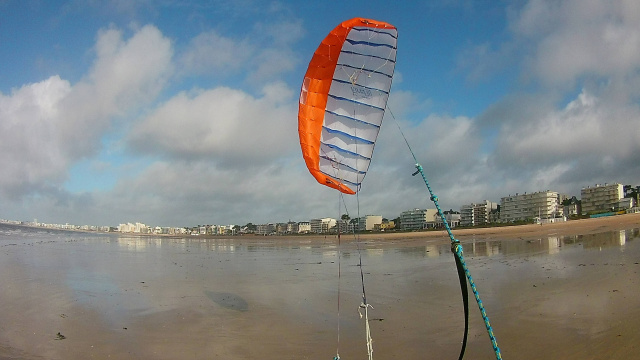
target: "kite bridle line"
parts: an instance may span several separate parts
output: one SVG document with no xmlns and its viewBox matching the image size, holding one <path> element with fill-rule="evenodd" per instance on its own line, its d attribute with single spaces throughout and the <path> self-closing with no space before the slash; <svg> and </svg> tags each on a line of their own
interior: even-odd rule
<svg viewBox="0 0 640 360">
<path fill-rule="evenodd" d="M 358 185 L 356 193 L 357 211 L 357 219 L 358 233 L 356 234 L 354 226 L 354 238 L 359 257 L 359 265 L 362 289 L 362 301 L 358 309 L 361 320 L 363 317 L 361 310 L 364 309 L 365 331 L 367 347 L 368 359 L 373 360 L 373 351 L 372 342 L 373 342 L 370 331 L 370 327 L 368 315 L 368 309 L 374 307 L 367 302 L 362 261 L 362 250 L 360 246 L 360 239 L 359 235 L 361 226 L 360 221 L 361 221 L 360 210 L 359 195 L 360 185 Z"/>
<path fill-rule="evenodd" d="M 368 309 L 374 307 L 367 303 L 362 260 L 362 253 L 360 243 L 359 233 L 356 233 L 355 227 L 353 227 L 353 235 L 359 257 L 359 262 L 358 266 L 360 270 L 360 275 L 362 290 L 362 301 L 358 309 L 359 317 L 363 319 L 362 309 L 364 309 L 365 329 L 368 357 L 369 360 L 373 359 L 372 337 L 371 337 L 368 314 Z M 337 235 L 338 239 L 338 296 L 337 315 L 338 319 L 337 330 L 337 346 L 335 360 L 340 360 L 339 352 L 340 342 L 340 295 L 341 273 L 341 242 L 340 221 L 342 220 L 341 211 L 341 200 L 345 210 L 345 214 L 349 217 L 349 213 L 346 202 L 344 198 L 344 193 L 338 191 L 339 196 L 338 205 L 338 218 L 339 218 Z M 333 158 L 326 156 L 331 162 L 334 170 L 334 177 L 342 182 L 343 178 L 340 174 L 340 162 Z M 359 197 L 360 183 L 356 188 L 357 218 L 357 223 L 359 229 L 360 227 L 360 208 Z"/>
<path fill-rule="evenodd" d="M 458 272 L 463 300 L 465 316 L 465 328 L 462 347 L 459 357 L 459 360 L 463 359 L 467 341 L 468 333 L 468 293 L 466 280 L 468 280 L 483 319 L 497 360 L 502 360 L 501 352 L 494 335 L 492 327 L 481 300 L 474 281 L 463 257 L 463 248 L 459 240 L 455 238 L 443 212 L 440 207 L 438 202 L 438 198 L 433 192 L 422 167 L 418 162 L 414 152 L 411 147 L 398 122 L 387 105 L 387 109 L 394 120 L 414 160 L 416 169 L 412 176 L 420 174 L 428 190 L 431 200 L 434 204 L 448 234 L 451 242 L 451 250 L 454 255 Z"/>
<path fill-rule="evenodd" d="M 340 360 L 339 352 L 340 342 L 340 306 L 341 284 L 341 240 L 340 223 L 338 223 L 337 238 L 338 242 L 337 251 L 338 273 L 338 278 L 337 301 L 337 336 L 336 355 L 333 360 Z M 342 196 L 342 192 L 339 191 L 338 208 L 338 214 L 340 220 L 341 218 L 341 210 L 340 199 Z M 345 205 L 345 212 L 347 211 Z"/>
<path fill-rule="evenodd" d="M 337 240 L 338 240 L 337 251 L 338 273 L 337 305 L 337 335 L 336 354 L 333 360 L 340 360 L 339 350 L 340 346 L 340 305 L 341 283 L 341 240 L 340 223 L 338 223 Z M 326 159 L 330 160 L 334 173 L 334 178 L 339 179 L 342 184 L 342 179 L 340 173 L 340 163 L 333 157 L 328 156 L 328 154 L 324 153 Z M 345 211 L 348 217 L 348 211 L 346 207 L 346 203 L 344 202 L 343 193 L 338 190 L 338 219 L 341 220 L 341 200 L 345 207 Z M 323 151 L 321 147 L 321 151 Z"/>
<path fill-rule="evenodd" d="M 362 301 L 358 309 L 361 320 L 363 317 L 361 310 L 364 309 L 365 328 L 365 332 L 367 348 L 368 360 L 373 360 L 373 348 L 372 346 L 373 340 L 371 336 L 368 314 L 368 309 L 374 307 L 367 302 L 362 261 L 362 250 L 360 246 L 360 236 L 359 236 L 361 227 L 360 220 L 361 222 L 359 195 L 361 187 L 361 179 L 358 179 L 358 183 L 356 187 L 357 220 L 358 231 L 356 235 L 354 226 L 354 240 L 355 240 L 359 258 L 359 265 L 362 290 Z M 356 139 L 355 145 L 357 154 L 358 142 Z M 357 136 L 357 127 L 354 131 L 354 135 Z M 356 168 L 358 168 L 357 163 L 359 158 L 356 158 Z M 354 108 L 354 117 L 356 117 L 355 110 Z"/>
<path fill-rule="evenodd" d="M 362 251 L 359 234 L 360 223 L 359 192 L 359 186 L 356 192 L 357 212 L 357 220 L 356 224 L 358 228 L 358 232 L 356 232 L 356 226 L 352 227 L 352 233 L 356 246 L 358 252 L 359 260 L 358 266 L 360 270 L 360 276 L 362 291 L 362 301 L 358 308 L 359 317 L 365 319 L 365 332 L 368 357 L 369 360 L 373 360 L 373 348 L 372 346 L 373 340 L 371 336 L 368 314 L 369 308 L 373 309 L 373 306 L 367 302 L 362 259 Z M 339 192 L 339 196 L 345 209 L 345 214 L 349 217 L 349 212 L 342 192 Z M 341 255 L 340 229 L 338 224 L 338 248 L 339 260 Z M 339 354 L 333 360 L 340 360 Z M 340 268 L 340 261 L 339 263 L 339 270 Z M 339 333 L 338 335 L 338 342 L 339 340 Z M 339 324 L 338 326 L 338 332 L 339 330 Z"/>
</svg>

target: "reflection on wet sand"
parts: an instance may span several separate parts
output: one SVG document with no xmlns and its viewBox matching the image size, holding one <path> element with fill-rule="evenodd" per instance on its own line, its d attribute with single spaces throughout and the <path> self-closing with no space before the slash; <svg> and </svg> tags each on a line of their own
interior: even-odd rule
<svg viewBox="0 0 640 360">
<path fill-rule="evenodd" d="M 507 255 L 538 254 L 557 254 L 563 246 L 578 246 L 584 249 L 588 249 L 610 247 L 619 247 L 624 246 L 627 240 L 640 237 L 640 229 L 632 229 L 630 230 L 619 230 L 606 232 L 595 234 L 560 236 L 547 236 L 536 239 L 522 241 L 504 240 L 500 241 L 482 240 L 473 240 L 463 244 L 465 253 L 475 256 L 492 256 L 500 254 Z"/>
<path fill-rule="evenodd" d="M 503 240 L 472 239 L 463 241 L 464 253 L 470 256 L 484 256 L 529 254 L 542 253 L 551 254 L 558 253 L 559 249 L 564 246 L 578 245 L 585 249 L 624 246 L 627 240 L 639 237 L 640 229 L 610 231 L 596 234 L 557 236 L 552 235 L 523 241 Z M 227 252 L 232 253 L 236 251 L 257 252 L 267 249 L 274 250 L 321 250 L 325 253 L 336 245 L 311 246 L 290 245 L 285 246 L 271 243 L 254 243 L 250 240 L 238 243 L 238 239 L 195 238 L 175 238 L 131 237 L 121 236 L 116 239 L 118 245 L 124 250 L 131 251 L 147 251 L 151 248 L 169 247 L 192 251 L 203 250 L 222 253 Z M 392 248 L 388 247 L 380 248 L 369 247 L 365 249 L 368 256 L 380 256 L 386 251 L 399 251 L 406 254 L 411 253 L 428 257 L 437 257 L 450 254 L 450 244 L 439 242 L 416 247 Z M 344 250 L 348 255 L 353 251 L 353 246 Z M 365 243 L 359 246 L 376 246 Z"/>
<path fill-rule="evenodd" d="M 576 246 L 583 249 L 589 249 L 609 247 L 619 247 L 624 246 L 627 240 L 640 237 L 640 229 L 630 229 L 605 232 L 596 234 L 557 236 L 552 235 L 533 239 L 517 241 L 511 240 L 470 239 L 462 242 L 464 252 L 467 256 L 482 257 L 490 257 L 498 255 L 510 255 L 557 254 L 563 246 L 568 247 Z M 432 243 L 424 246 L 398 248 L 400 249 L 375 249 L 380 253 L 386 251 L 398 251 L 402 253 L 433 258 L 451 255 L 450 245 L 446 243 Z"/>
</svg>

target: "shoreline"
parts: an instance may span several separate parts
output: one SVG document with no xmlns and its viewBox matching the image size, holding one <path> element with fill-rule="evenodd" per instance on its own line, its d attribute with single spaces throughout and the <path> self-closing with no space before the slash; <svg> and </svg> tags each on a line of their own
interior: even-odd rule
<svg viewBox="0 0 640 360">
<path fill-rule="evenodd" d="M 583 219 L 547 224 L 533 224 L 506 226 L 456 229 L 452 229 L 453 236 L 462 242 L 470 240 L 530 240 L 550 236 L 562 236 L 583 235 L 622 230 L 640 228 L 640 213 Z M 430 230 L 428 231 L 404 232 L 380 232 L 359 234 L 359 240 L 376 245 L 412 245 L 421 244 L 425 241 L 432 242 L 449 242 L 449 236 L 446 230 Z M 320 243 L 334 242 L 338 239 L 336 234 L 328 235 L 292 235 L 270 236 L 247 235 L 243 236 L 198 236 L 203 238 L 220 239 L 257 240 L 268 242 L 316 242 Z M 350 243 L 355 241 L 353 234 L 344 234 L 340 237 L 342 242 Z"/>
<path fill-rule="evenodd" d="M 640 228 L 640 213 L 632 213 L 606 217 L 582 219 L 546 224 L 534 224 L 499 226 L 489 227 L 453 228 L 452 232 L 455 238 L 463 242 L 467 240 L 508 240 L 512 239 L 529 240 L 547 236 L 560 236 L 583 235 L 636 228 Z M 316 242 L 321 243 L 334 242 L 338 239 L 336 234 L 295 234 L 262 236 L 253 234 L 235 235 L 191 235 L 157 234 L 125 233 L 59 229 L 33 226 L 21 224 L 6 224 L 12 226 L 45 230 L 103 235 L 154 237 L 185 239 L 219 239 L 239 241 L 282 242 Z M 379 245 L 388 243 L 392 245 L 421 243 L 426 240 L 430 241 L 449 241 L 449 236 L 446 230 L 429 230 L 425 231 L 401 232 L 374 232 L 357 234 L 359 240 Z M 356 241 L 354 234 L 350 233 L 341 234 L 341 241 L 348 243 Z"/>
</svg>

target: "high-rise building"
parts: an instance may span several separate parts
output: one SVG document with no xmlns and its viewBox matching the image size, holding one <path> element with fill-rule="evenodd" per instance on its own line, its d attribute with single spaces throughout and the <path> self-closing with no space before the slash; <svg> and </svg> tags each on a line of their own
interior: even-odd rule
<svg viewBox="0 0 640 360">
<path fill-rule="evenodd" d="M 603 184 L 605 185 L 596 184 L 594 187 L 581 188 L 581 197 L 582 213 L 583 215 L 591 213 L 606 211 L 612 211 L 617 209 L 620 200 L 624 198 L 624 194 L 623 185 L 618 183 L 610 184 Z"/>
<path fill-rule="evenodd" d="M 414 209 L 412 210 L 408 210 L 401 213 L 400 218 L 401 226 L 402 230 L 418 230 L 436 226 L 436 221 L 437 209 Z"/>
<path fill-rule="evenodd" d="M 569 196 L 557 193 L 549 190 L 532 193 L 528 193 L 511 195 L 501 198 L 500 213 L 500 218 L 502 222 L 509 222 L 531 220 L 536 218 L 545 219 L 554 218 L 562 215 L 562 209 L 560 203 Z"/>
<path fill-rule="evenodd" d="M 498 208 L 498 204 L 484 199 L 484 203 L 474 203 L 462 206 L 460 212 L 460 226 L 475 226 L 490 223 L 490 213 Z"/>
<path fill-rule="evenodd" d="M 310 220 L 310 228 L 311 232 L 316 233 L 326 233 L 336 226 L 336 219 L 330 218 L 323 218 L 319 219 L 314 219 Z"/>
</svg>

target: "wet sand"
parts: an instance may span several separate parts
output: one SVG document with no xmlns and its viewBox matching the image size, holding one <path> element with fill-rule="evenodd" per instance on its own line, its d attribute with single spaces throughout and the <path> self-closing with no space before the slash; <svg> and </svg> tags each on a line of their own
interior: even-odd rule
<svg viewBox="0 0 640 360">
<path fill-rule="evenodd" d="M 361 249 L 368 302 L 375 307 L 369 313 L 375 358 L 430 359 L 457 358 L 463 329 L 462 305 L 453 261 L 443 232 L 363 235 L 359 245 L 345 238 L 339 260 L 335 239 L 320 237 L 280 238 L 180 239 L 47 233 L 0 235 L 0 359 L 330 359 L 339 351 L 343 359 L 365 359 L 364 324 L 356 312 L 362 298 L 357 247 Z M 635 359 L 640 349 L 640 214 L 553 224 L 454 231 L 464 245 L 466 259 L 479 290 L 505 359 Z M 470 334 L 466 359 L 495 359 L 478 309 L 470 299 Z M 339 290 L 340 342 L 337 336 Z"/>
</svg>

